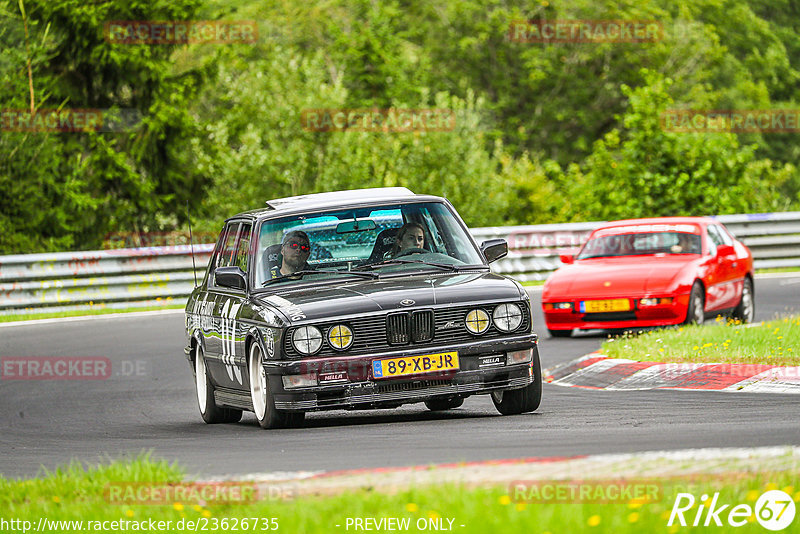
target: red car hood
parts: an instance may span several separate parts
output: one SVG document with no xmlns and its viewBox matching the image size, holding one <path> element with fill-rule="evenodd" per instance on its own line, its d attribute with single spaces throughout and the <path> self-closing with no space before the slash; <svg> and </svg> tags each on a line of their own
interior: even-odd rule
<svg viewBox="0 0 800 534">
<path fill-rule="evenodd" d="M 563 266 L 549 277 L 543 289 L 543 300 L 604 297 L 644 296 L 657 293 L 669 292 L 674 289 L 676 279 L 684 269 L 689 268 L 700 255 L 689 256 L 657 256 L 598 258 L 578 261 L 574 264 Z"/>
</svg>

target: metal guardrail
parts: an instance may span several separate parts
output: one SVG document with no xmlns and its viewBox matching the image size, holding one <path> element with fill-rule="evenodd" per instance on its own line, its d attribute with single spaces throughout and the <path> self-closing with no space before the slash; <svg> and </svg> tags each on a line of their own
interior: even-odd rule
<svg viewBox="0 0 800 534">
<path fill-rule="evenodd" d="M 195 286 L 189 245 L 175 246 L 65 253 L 0 256 L 0 315 L 93 308 L 126 308 L 181 303 Z M 602 222 L 475 228 L 470 231 L 478 242 L 494 238 L 505 238 L 510 246 L 508 256 L 492 264 L 492 271 L 525 281 L 546 279 L 547 275 L 561 265 L 558 254 L 575 254 L 591 232 Z M 727 215 L 715 217 L 752 249 L 757 269 L 789 267 L 800 267 L 800 212 Z M 202 277 L 213 250 L 213 244 L 194 245 L 198 279 Z"/>
<path fill-rule="evenodd" d="M 0 256 L 0 314 L 17 314 L 38 311 L 58 311 L 99 307 L 119 308 L 151 306 L 168 304 L 177 299 L 185 299 L 195 286 L 189 245 L 63 253 Z M 195 259 L 198 269 L 198 278 L 202 277 L 213 250 L 213 244 L 194 245 Z"/>
</svg>

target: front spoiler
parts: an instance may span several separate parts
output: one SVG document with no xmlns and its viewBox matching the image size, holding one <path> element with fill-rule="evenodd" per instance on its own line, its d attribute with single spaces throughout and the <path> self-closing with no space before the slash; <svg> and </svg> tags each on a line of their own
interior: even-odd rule
<svg viewBox="0 0 800 534">
<path fill-rule="evenodd" d="M 409 381 L 386 383 L 367 382 L 353 383 L 334 389 L 328 389 L 324 392 L 297 392 L 276 394 L 274 400 L 276 410 L 304 411 L 382 407 L 423 401 L 438 397 L 467 396 L 477 394 L 487 394 L 493 391 L 517 389 L 528 386 L 535 381 L 532 365 L 528 363 L 487 370 L 460 372 L 448 381 L 420 379 Z"/>
</svg>

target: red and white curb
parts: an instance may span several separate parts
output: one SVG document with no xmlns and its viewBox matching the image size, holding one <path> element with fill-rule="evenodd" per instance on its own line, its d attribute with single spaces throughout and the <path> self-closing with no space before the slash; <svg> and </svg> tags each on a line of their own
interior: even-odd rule
<svg viewBox="0 0 800 534">
<path fill-rule="evenodd" d="M 245 481 L 255 484 L 260 494 L 272 499 L 290 499 L 314 495 L 330 495 L 363 489 L 393 493 L 404 489 L 429 485 L 456 484 L 472 487 L 491 487 L 523 481 L 558 480 L 609 480 L 655 478 L 693 477 L 712 474 L 717 478 L 727 473 L 739 474 L 749 472 L 775 473 L 785 471 L 796 472 L 800 463 L 800 447 L 778 446 L 777 447 L 692 449 L 587 455 L 564 457 L 536 457 L 423 465 L 328 471 L 311 471 L 268 473 L 254 473 L 247 475 L 232 475 L 207 479 L 202 482 Z"/>
<path fill-rule="evenodd" d="M 543 371 L 544 381 L 555 385 L 608 390 L 688 389 L 693 390 L 739 391 L 766 393 L 800 393 L 800 367 L 782 367 L 767 365 L 708 363 L 664 363 L 608 358 L 596 352 Z"/>
</svg>

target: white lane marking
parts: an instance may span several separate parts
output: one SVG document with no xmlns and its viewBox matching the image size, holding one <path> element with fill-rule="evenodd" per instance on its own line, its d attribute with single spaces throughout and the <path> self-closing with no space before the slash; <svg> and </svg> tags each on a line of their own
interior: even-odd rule
<svg viewBox="0 0 800 534">
<path fill-rule="evenodd" d="M 761 279 L 782 278 L 796 278 L 800 277 L 800 273 L 796 272 L 788 272 L 784 273 L 756 273 L 755 276 L 756 279 Z"/>
<path fill-rule="evenodd" d="M 83 316 L 56 318 L 41 319 L 35 320 L 19 321 L 0 323 L 0 328 L 9 327 L 15 327 L 37 325 L 70 322 L 84 321 L 91 320 L 155 316 L 162 315 L 181 314 L 185 313 L 184 308 L 176 309 L 158 310 L 138 312 L 116 313 L 102 314 Z"/>
</svg>

